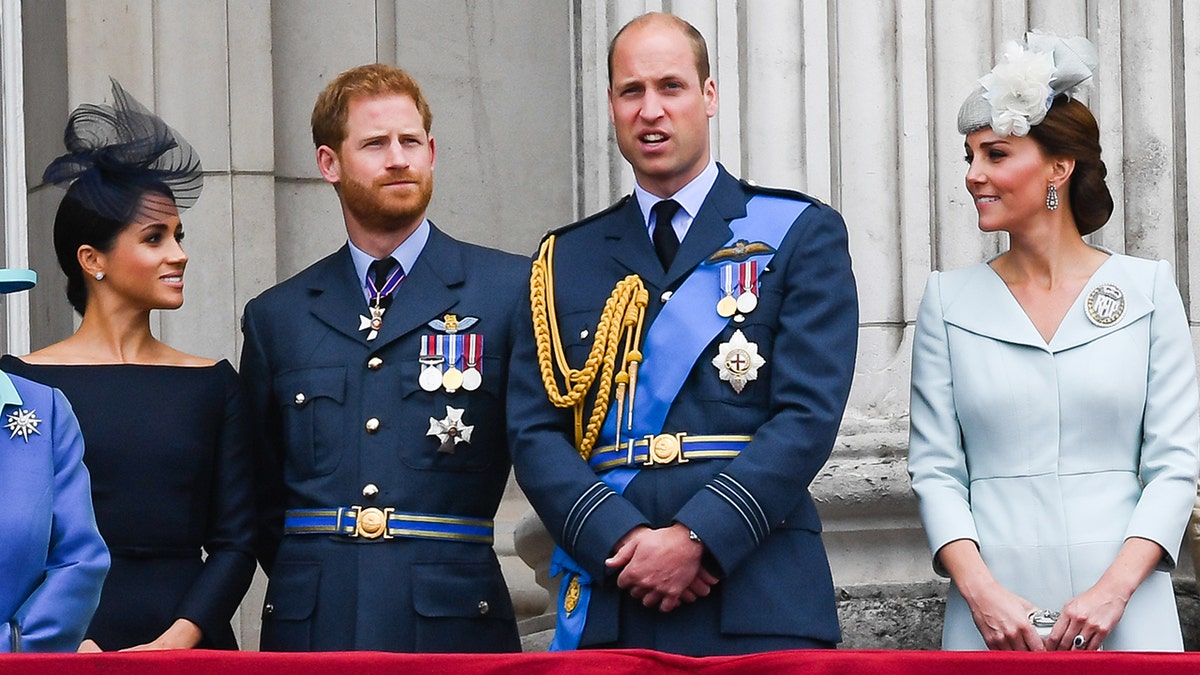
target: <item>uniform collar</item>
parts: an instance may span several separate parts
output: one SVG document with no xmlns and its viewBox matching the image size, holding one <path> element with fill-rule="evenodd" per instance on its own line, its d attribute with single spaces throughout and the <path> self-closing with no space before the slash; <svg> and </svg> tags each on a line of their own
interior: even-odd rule
<svg viewBox="0 0 1200 675">
<path fill-rule="evenodd" d="M 707 197 L 718 176 L 718 170 L 715 161 L 711 159 L 702 172 L 682 188 L 668 198 L 680 203 L 681 211 L 686 214 L 688 224 L 693 220 Z M 650 193 L 639 185 L 635 184 L 634 191 L 642 216 L 643 222 L 648 230 L 651 211 L 654 205 L 664 199 Z M 680 240 L 684 238 L 681 233 Z"/>
<path fill-rule="evenodd" d="M 411 273 L 419 256 L 423 250 L 428 240 L 431 227 L 427 217 L 419 225 L 390 255 L 401 265 L 406 274 Z M 369 288 L 367 282 L 368 267 L 376 259 L 360 249 L 352 242 L 348 240 L 349 249 L 359 283 L 365 296 L 369 300 Z"/>
</svg>

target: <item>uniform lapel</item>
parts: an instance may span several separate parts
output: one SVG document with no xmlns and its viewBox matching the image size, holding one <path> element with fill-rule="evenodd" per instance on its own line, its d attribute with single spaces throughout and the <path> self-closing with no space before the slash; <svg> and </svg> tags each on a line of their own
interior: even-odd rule
<svg viewBox="0 0 1200 675">
<path fill-rule="evenodd" d="M 355 339 L 362 339 L 366 334 L 358 330 L 359 316 L 367 313 L 367 303 L 363 290 L 356 281 L 357 274 L 347 244 L 320 263 L 325 267 L 312 276 L 313 281 L 309 289 L 317 294 L 310 310 L 314 316 L 334 329 Z"/>
<path fill-rule="evenodd" d="M 660 287 L 664 274 L 661 264 L 655 254 L 637 199 L 630 196 L 614 215 L 609 224 L 606 239 L 611 243 L 610 254 L 615 262 L 642 278 L 644 282 Z"/>
<path fill-rule="evenodd" d="M 720 167 L 717 179 L 692 222 L 676 256 L 667 274 L 665 287 L 672 288 L 681 278 L 686 276 L 700 263 L 730 240 L 733 234 L 728 222 L 746 215 L 745 196 L 739 183 Z"/>
</svg>

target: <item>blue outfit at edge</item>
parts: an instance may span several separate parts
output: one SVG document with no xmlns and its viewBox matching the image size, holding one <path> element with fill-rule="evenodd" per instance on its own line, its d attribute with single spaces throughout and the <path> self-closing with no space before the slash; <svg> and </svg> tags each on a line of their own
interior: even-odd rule
<svg viewBox="0 0 1200 675">
<path fill-rule="evenodd" d="M 39 421 L 36 430 L 20 434 L 19 427 L 5 427 L 11 437 L 0 436 L 0 542 L 0 626 L 0 651 L 69 652 L 77 650 L 99 601 L 103 581 L 110 564 L 109 554 L 96 526 L 88 473 L 82 462 L 84 445 L 78 424 L 67 400 L 60 391 L 0 371 L 0 415 L 7 426 L 16 414 L 30 414 Z M 11 290 L 8 278 L 0 278 L 0 292 Z"/>
<path fill-rule="evenodd" d="M 572 411 L 552 407 L 539 374 L 529 316 L 517 348 L 508 410 L 514 464 L 520 484 L 558 545 L 597 582 L 589 598 L 580 647 L 646 648 L 692 655 L 739 653 L 828 645 L 841 641 L 830 572 L 820 535 L 820 521 L 807 487 L 831 453 L 851 383 L 857 338 L 857 300 L 843 220 L 835 210 L 800 193 L 760 188 L 738 181 L 722 168 L 697 212 L 670 268 L 664 272 L 647 233 L 646 214 L 635 198 L 626 198 L 608 210 L 555 232 L 555 308 L 567 358 L 574 369 L 584 364 L 601 309 L 617 281 L 634 272 L 650 291 L 645 323 L 650 331 L 669 297 L 709 255 L 730 244 L 730 222 L 746 216 L 747 202 L 760 193 L 809 203 L 783 239 L 761 280 L 758 307 L 727 325 L 696 359 L 665 418 L 662 433 L 754 436 L 738 456 L 641 470 L 621 495 L 604 484 L 575 450 Z M 636 526 L 665 527 L 676 521 L 695 531 L 705 546 L 704 565 L 720 578 L 711 595 L 666 613 L 647 608 L 616 586 L 616 575 L 603 564 L 621 538 Z M 739 329 L 766 362 L 738 394 L 711 361 Z M 720 295 L 714 286 L 711 305 L 699 311 L 713 312 Z M 686 320 L 672 330 L 688 331 Z"/>
</svg>

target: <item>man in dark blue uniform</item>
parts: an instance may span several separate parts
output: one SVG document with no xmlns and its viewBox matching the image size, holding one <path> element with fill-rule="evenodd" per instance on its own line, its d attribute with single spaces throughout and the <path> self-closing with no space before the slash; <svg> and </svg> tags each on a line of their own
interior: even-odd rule
<svg viewBox="0 0 1200 675">
<path fill-rule="evenodd" d="M 731 177 L 710 155 L 708 124 L 718 105 L 703 38 L 689 23 L 667 14 L 647 14 L 629 23 L 614 38 L 609 51 L 609 107 L 621 152 L 634 168 L 636 192 L 603 212 L 553 233 L 543 242 L 531 283 L 532 325 L 518 345 L 508 411 L 517 478 L 557 543 L 551 573 L 562 573 L 555 647 L 637 647 L 697 655 L 833 646 L 840 639 L 831 576 L 808 486 L 831 452 L 850 387 L 856 350 L 857 304 L 844 224 L 837 211 L 800 193 L 759 188 Z"/>
<path fill-rule="evenodd" d="M 493 519 L 511 467 L 504 421 L 505 396 L 517 308 L 527 294 L 528 263 L 520 257 L 456 241 L 426 220 L 435 155 L 429 107 L 416 83 L 402 70 L 378 64 L 342 72 L 320 95 L 311 118 L 320 171 L 339 195 L 349 240 L 346 246 L 248 303 L 243 320 L 244 344 L 241 365 L 258 431 L 259 559 L 270 578 L 263 611 L 263 650 L 514 651 L 520 647 L 511 601 L 493 549 Z"/>
</svg>

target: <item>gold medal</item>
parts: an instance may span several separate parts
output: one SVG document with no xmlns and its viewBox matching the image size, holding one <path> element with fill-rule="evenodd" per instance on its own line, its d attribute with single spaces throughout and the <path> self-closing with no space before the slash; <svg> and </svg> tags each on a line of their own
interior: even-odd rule
<svg viewBox="0 0 1200 675">
<path fill-rule="evenodd" d="M 734 299 L 732 295 L 726 295 L 718 302 L 716 308 L 718 315 L 724 318 L 728 318 L 737 312 L 738 306 L 738 301 Z"/>
<path fill-rule="evenodd" d="M 444 372 L 442 376 L 442 384 L 445 390 L 449 393 L 453 393 L 463 386 L 463 373 L 455 367 L 452 366 Z"/>
</svg>

